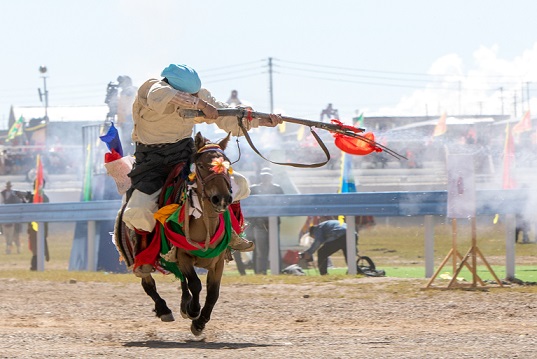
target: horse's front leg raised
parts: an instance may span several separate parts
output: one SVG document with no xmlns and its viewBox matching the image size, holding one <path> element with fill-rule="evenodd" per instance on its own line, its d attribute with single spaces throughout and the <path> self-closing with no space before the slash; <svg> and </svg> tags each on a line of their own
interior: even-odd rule
<svg viewBox="0 0 537 359">
<path fill-rule="evenodd" d="M 207 292 L 204 306 L 201 311 L 201 315 L 196 319 L 192 321 L 191 332 L 198 337 L 204 329 L 206 324 L 210 319 L 214 307 L 219 297 L 220 285 L 224 267 L 224 256 L 222 255 L 214 268 L 209 270 L 207 274 L 207 283 L 206 288 Z"/>
<path fill-rule="evenodd" d="M 147 295 L 151 297 L 155 303 L 155 307 L 154 311 L 160 319 L 165 322 L 169 322 L 174 321 L 174 317 L 172 312 L 167 305 L 164 299 L 161 298 L 157 291 L 156 287 L 156 283 L 150 274 L 149 276 L 142 278 L 141 283 L 143 288 Z"/>
<path fill-rule="evenodd" d="M 202 287 L 201 281 L 197 275 L 193 266 L 187 269 L 181 269 L 185 279 L 181 283 L 182 294 L 181 299 L 181 314 L 183 318 L 193 319 L 197 319 L 200 315 L 201 306 L 199 302 L 200 294 Z"/>
</svg>

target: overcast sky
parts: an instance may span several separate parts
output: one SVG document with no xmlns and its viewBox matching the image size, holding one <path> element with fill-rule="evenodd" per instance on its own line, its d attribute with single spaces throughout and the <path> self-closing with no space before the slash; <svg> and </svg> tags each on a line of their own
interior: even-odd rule
<svg viewBox="0 0 537 359">
<path fill-rule="evenodd" d="M 272 57 L 274 112 L 318 120 L 320 112 L 329 103 L 339 110 L 342 120 L 348 120 L 361 111 L 366 115 L 437 115 L 446 110 L 448 115 L 467 114 L 502 114 L 514 114 L 516 102 L 517 117 L 528 107 L 528 93 L 533 107 L 537 106 L 537 34 L 536 27 L 537 1 L 456 0 L 448 1 L 383 1 L 379 0 L 317 1 L 272 0 L 268 1 L 236 0 L 99 0 L 85 1 L 63 0 L 0 0 L 0 48 L 2 54 L 0 72 L 0 127 L 5 129 L 10 106 L 40 106 L 37 88 L 43 88 L 43 80 L 38 70 L 40 65 L 46 65 L 50 106 L 75 105 L 104 105 L 107 84 L 121 75 L 129 75 L 137 87 L 150 77 L 158 77 L 162 69 L 170 63 L 185 63 L 197 69 L 203 83 L 220 100 L 227 100 L 232 89 L 238 90 L 240 99 L 251 103 L 256 110 L 268 112 L 270 108 L 268 59 Z"/>
</svg>

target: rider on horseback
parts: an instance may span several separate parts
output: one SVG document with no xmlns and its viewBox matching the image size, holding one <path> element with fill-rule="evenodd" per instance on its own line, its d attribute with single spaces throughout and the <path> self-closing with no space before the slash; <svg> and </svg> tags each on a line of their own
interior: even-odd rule
<svg viewBox="0 0 537 359">
<path fill-rule="evenodd" d="M 156 224 L 154 214 L 158 209 L 158 201 L 161 190 L 170 173 L 179 164 L 185 164 L 194 152 L 194 142 L 192 137 L 194 126 L 199 123 L 215 124 L 220 128 L 238 137 L 242 134 L 236 117 L 218 117 L 217 108 L 230 107 L 225 103 L 216 101 L 207 89 L 201 89 L 201 82 L 195 70 L 185 65 L 171 64 L 161 72 L 162 79 L 149 79 L 140 87 L 133 105 L 133 114 L 134 128 L 132 134 L 133 141 L 136 145 L 134 167 L 129 176 L 132 181 L 132 189 L 127 195 L 128 201 L 123 214 L 123 220 L 127 227 L 136 232 L 142 247 L 136 248 L 136 254 L 142 250 Z M 237 205 L 234 211 L 238 218 L 242 217 L 238 201 L 249 196 L 248 181 L 235 171 L 233 177 L 233 202 Z M 274 127 L 283 121 L 280 116 L 271 114 L 269 119 L 253 119 L 243 124 L 247 130 L 261 126 Z M 233 249 L 241 251 L 252 251 L 255 245 L 234 233 L 229 246 Z M 186 118 L 181 114 L 183 109 L 199 109 L 204 113 L 205 117 Z M 146 263 L 134 269 L 137 276 L 143 276 L 153 271 L 153 263 Z"/>
</svg>

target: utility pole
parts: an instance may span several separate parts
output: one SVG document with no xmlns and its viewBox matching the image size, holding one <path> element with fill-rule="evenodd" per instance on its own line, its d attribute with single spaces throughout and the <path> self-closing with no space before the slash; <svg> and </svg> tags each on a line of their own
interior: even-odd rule
<svg viewBox="0 0 537 359">
<path fill-rule="evenodd" d="M 40 101 L 45 103 L 44 104 L 45 108 L 45 119 L 49 120 L 48 119 L 48 91 L 46 85 L 46 78 L 45 74 L 47 73 L 47 67 L 45 66 L 39 66 L 39 72 L 44 75 L 43 76 L 42 76 L 44 84 L 44 90 L 42 94 L 40 87 L 39 89 L 38 87 L 39 98 L 40 96 Z M 44 101 L 43 100 L 43 95 L 44 97 Z"/>
<path fill-rule="evenodd" d="M 268 58 L 269 78 L 269 84 L 270 104 L 270 113 L 273 113 L 274 109 L 273 92 L 273 76 L 272 61 L 272 57 L 270 57 Z"/>
</svg>

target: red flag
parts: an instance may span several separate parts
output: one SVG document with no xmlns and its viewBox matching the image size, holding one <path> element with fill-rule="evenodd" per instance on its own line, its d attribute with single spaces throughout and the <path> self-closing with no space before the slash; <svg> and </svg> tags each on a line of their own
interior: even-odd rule
<svg viewBox="0 0 537 359">
<path fill-rule="evenodd" d="M 509 123 L 508 123 L 506 127 L 506 136 L 504 149 L 503 168 L 503 189 L 511 189 L 516 188 L 516 183 L 511 173 L 515 163 L 515 147 L 513 138 Z"/>
<path fill-rule="evenodd" d="M 39 153 L 37 156 L 36 175 L 34 191 L 33 203 L 43 203 L 43 182 L 44 178 L 43 173 L 43 168 L 41 160 Z"/>
<path fill-rule="evenodd" d="M 532 128 L 532 123 L 530 114 L 530 110 L 527 110 L 522 119 L 513 127 L 512 132 L 515 135 L 523 132 L 530 131 Z"/>
<path fill-rule="evenodd" d="M 433 137 L 436 137 L 444 134 L 447 132 L 446 117 L 446 113 L 444 112 L 440 118 L 436 126 L 435 127 L 433 134 Z"/>
</svg>

